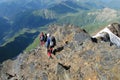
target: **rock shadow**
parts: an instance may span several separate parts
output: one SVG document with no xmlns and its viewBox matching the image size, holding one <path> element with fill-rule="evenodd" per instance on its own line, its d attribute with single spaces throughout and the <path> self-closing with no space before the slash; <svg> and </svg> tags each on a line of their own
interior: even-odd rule
<svg viewBox="0 0 120 80">
<path fill-rule="evenodd" d="M 56 55 L 56 52 L 59 52 L 63 50 L 64 48 L 64 46 L 60 46 L 62 47 L 59 47 L 53 50 L 53 54 Z"/>
<path fill-rule="evenodd" d="M 65 70 L 69 70 L 71 66 L 69 65 L 70 66 L 66 66 L 60 63 L 57 64 L 61 65 Z"/>
<path fill-rule="evenodd" d="M 98 43 L 98 40 L 95 38 L 91 38 L 92 42 Z"/>
</svg>

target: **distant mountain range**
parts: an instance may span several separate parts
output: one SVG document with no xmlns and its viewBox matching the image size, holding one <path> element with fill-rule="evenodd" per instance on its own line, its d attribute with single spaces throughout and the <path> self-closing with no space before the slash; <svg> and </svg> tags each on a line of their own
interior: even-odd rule
<svg viewBox="0 0 120 80">
<path fill-rule="evenodd" d="M 58 0 L 52 0 L 54 1 L 48 0 L 22 0 L 18 1 L 14 0 L 1 0 L 0 3 L 0 16 L 8 20 L 9 25 L 11 25 L 13 30 L 21 30 L 19 29 L 26 28 L 34 28 L 38 27 L 43 26 L 52 22 L 57 23 L 55 22 L 62 24 L 66 23 L 70 23 L 75 24 L 80 26 L 81 25 L 88 24 L 93 22 L 93 21 L 89 19 L 91 19 L 95 18 L 95 15 L 90 16 L 86 14 L 89 12 L 91 12 L 91 10 L 93 10 L 92 12 L 96 11 L 98 9 L 102 9 L 108 5 L 104 5 L 107 4 L 113 1 L 112 0 L 110 1 L 106 0 L 108 1 L 94 0 L 96 1 L 86 0 Z M 10 30 L 9 28 L 5 28 L 8 33 L 7 29 Z M 15 31 L 11 31 L 13 32 Z M 74 19 L 71 19 L 72 18 Z M 1 33 L 2 35 L 2 32 Z"/>
<path fill-rule="evenodd" d="M 89 25 L 87 24 L 94 23 L 94 21 L 98 21 L 102 22 L 104 21 L 108 19 L 106 19 L 104 20 L 104 14 L 101 15 L 103 15 L 102 18 L 98 18 L 101 17 L 96 15 L 100 15 L 105 7 L 111 7 L 116 5 L 112 5 L 109 3 L 113 3 L 115 4 L 120 1 L 118 0 L 115 1 L 111 0 L 105 0 L 107 1 L 99 0 L 93 0 L 95 1 L 87 0 L 53 0 L 54 1 L 48 0 L 17 0 L 19 1 L 13 0 L 1 0 L 0 3 L 0 14 L 1 18 L 6 19 L 8 23 L 8 25 L 12 26 L 12 28 L 13 31 L 10 30 L 12 29 L 7 28 L 5 28 L 7 32 L 8 33 L 13 32 L 11 33 L 14 34 L 14 32 L 18 32 L 15 30 L 20 30 L 24 28 L 36 28 L 42 26 L 44 26 L 51 23 L 66 24 L 70 24 L 68 23 L 74 24 L 80 26 Z M 4 35 L 4 33 L 2 31 L 0 35 Z M 95 15 L 87 15 L 91 13 Z M 102 11 L 97 11 L 98 9 Z M 2 23 L 1 26 L 4 26 Z M 97 14 L 95 13 L 93 12 L 97 12 Z M 116 15 L 118 14 L 116 13 L 115 13 Z M 117 17 L 119 16 L 114 16 Z M 103 20 L 99 20 L 102 19 L 103 19 Z M 107 20 L 106 22 L 108 22 Z"/>
<path fill-rule="evenodd" d="M 14 15 L 20 12 L 22 12 L 30 10 L 42 9 L 47 8 L 53 5 L 54 4 L 59 3 L 57 2 L 65 1 L 63 0 L 51 0 L 53 1 L 49 0 L 1 0 L 0 3 L 0 16 L 3 16 L 12 17 L 10 16 L 14 17 Z"/>
<path fill-rule="evenodd" d="M 69 6 L 73 6 L 73 5 L 75 6 L 76 4 L 80 6 L 79 7 L 87 9 L 87 8 L 90 9 L 96 8 L 107 7 L 118 9 L 120 8 L 119 5 L 120 0 L 119 2 L 119 0 L 91 0 L 93 1 L 89 0 L 51 0 L 53 1 L 49 0 L 1 0 L 0 3 L 0 16 L 5 16 L 11 18 L 15 16 L 16 14 L 30 10 L 36 10 L 40 9 L 39 10 L 41 9 L 50 8 L 54 7 L 59 4 L 59 8 L 61 6 L 65 7 L 63 6 L 66 6 L 60 3 L 66 3 L 71 5 Z M 72 3 L 72 4 L 69 2 L 74 2 L 75 4 Z"/>
</svg>

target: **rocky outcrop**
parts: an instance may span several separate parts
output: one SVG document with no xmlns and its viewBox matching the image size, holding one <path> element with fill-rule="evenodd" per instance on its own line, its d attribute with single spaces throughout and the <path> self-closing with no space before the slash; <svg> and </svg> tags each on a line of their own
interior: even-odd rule
<svg viewBox="0 0 120 80">
<path fill-rule="evenodd" d="M 102 41 L 97 43 L 93 42 L 93 39 L 91 39 L 90 35 L 84 30 L 77 27 L 75 27 L 72 25 L 65 25 L 64 27 L 55 25 L 51 25 L 53 26 L 50 26 L 48 32 L 56 37 L 57 44 L 55 48 L 54 49 L 54 54 L 52 54 L 53 59 L 48 59 L 46 49 L 45 47 L 39 46 L 35 49 L 27 53 L 23 53 L 18 56 L 15 60 L 8 60 L 4 62 L 0 65 L 0 80 L 119 80 L 120 78 L 119 73 L 120 75 L 120 49 L 119 49 L 114 45 L 110 46 L 110 42 L 104 42 Z"/>
<path fill-rule="evenodd" d="M 112 33 L 113 33 L 119 37 L 120 37 L 120 24 L 116 23 L 111 23 L 113 24 L 108 25 L 108 27 Z"/>
<path fill-rule="evenodd" d="M 100 31 L 94 36 L 92 37 L 95 38 L 103 40 L 101 41 L 106 41 L 110 42 L 118 47 L 120 47 L 120 24 L 116 23 L 112 23 L 114 24 L 111 24 L 106 27 Z"/>
</svg>

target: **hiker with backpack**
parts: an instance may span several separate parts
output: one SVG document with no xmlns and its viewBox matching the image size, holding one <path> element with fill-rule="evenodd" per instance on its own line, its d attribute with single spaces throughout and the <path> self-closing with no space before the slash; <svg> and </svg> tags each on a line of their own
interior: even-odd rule
<svg viewBox="0 0 120 80">
<path fill-rule="evenodd" d="M 50 34 L 48 32 L 47 37 L 47 39 L 46 44 L 45 44 L 47 49 L 47 53 L 50 59 L 51 57 L 51 52 L 49 51 L 50 41 Z"/>
<path fill-rule="evenodd" d="M 56 40 L 54 36 L 53 35 L 50 39 L 50 40 L 49 53 L 52 54 L 53 53 L 53 49 L 56 45 Z"/>
<path fill-rule="evenodd" d="M 48 32 L 47 37 L 47 39 L 45 45 L 48 50 L 50 43 L 50 34 Z"/>
<path fill-rule="evenodd" d="M 40 35 L 40 43 L 42 47 L 44 44 L 44 34 L 43 31 Z"/>
<path fill-rule="evenodd" d="M 52 59 L 51 53 L 52 55 L 53 48 L 56 44 L 56 41 L 54 36 L 51 37 L 50 34 L 47 34 L 47 42 L 46 40 L 47 53 L 50 59 L 51 57 Z"/>
</svg>

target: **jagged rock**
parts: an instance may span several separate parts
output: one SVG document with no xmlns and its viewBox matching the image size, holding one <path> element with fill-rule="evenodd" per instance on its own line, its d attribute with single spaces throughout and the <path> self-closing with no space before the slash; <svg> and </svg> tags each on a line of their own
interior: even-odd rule
<svg viewBox="0 0 120 80">
<path fill-rule="evenodd" d="M 56 72 L 57 80 L 71 80 L 70 75 L 67 70 L 69 70 L 70 67 L 64 66 L 62 64 L 58 63 L 56 68 Z"/>
<path fill-rule="evenodd" d="M 120 47 L 120 36 L 119 38 L 120 34 L 120 24 L 116 23 L 112 23 L 114 24 L 111 24 L 106 27 L 100 31 L 94 36 L 92 37 L 94 38 L 101 39 L 103 41 L 107 41 L 111 43 L 110 45 L 114 45 L 113 44 L 117 46 L 118 47 Z"/>
<path fill-rule="evenodd" d="M 113 23 L 108 26 L 108 27 L 113 33 L 119 37 L 120 37 L 120 24 L 118 23 Z"/>
<path fill-rule="evenodd" d="M 48 77 L 46 73 L 43 73 L 42 76 L 42 80 L 48 80 Z"/>
<path fill-rule="evenodd" d="M 48 59 L 48 58 L 45 46 L 41 47 L 41 46 L 33 50 L 29 51 L 29 53 L 23 53 L 18 56 L 17 57 L 16 59 L 12 60 L 8 60 L 4 62 L 0 65 L 0 80 L 119 80 L 120 78 L 119 73 L 120 75 L 120 49 L 115 46 L 110 46 L 110 42 L 106 42 L 102 41 L 97 43 L 98 42 L 93 42 L 93 40 L 88 33 L 85 32 L 85 30 L 79 28 L 72 25 L 64 25 L 64 27 L 55 25 L 51 25 L 48 31 L 52 35 L 54 35 L 57 41 L 57 44 L 55 48 L 54 49 L 54 54 L 52 54 L 53 59 Z"/>
<path fill-rule="evenodd" d="M 79 42 L 80 44 L 87 39 L 91 40 L 89 39 L 91 39 L 90 35 L 87 34 L 89 33 L 81 32 L 80 33 L 76 33 L 74 37 L 74 40 Z"/>
</svg>

